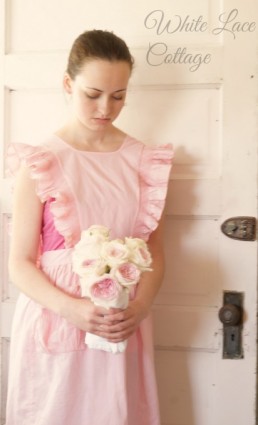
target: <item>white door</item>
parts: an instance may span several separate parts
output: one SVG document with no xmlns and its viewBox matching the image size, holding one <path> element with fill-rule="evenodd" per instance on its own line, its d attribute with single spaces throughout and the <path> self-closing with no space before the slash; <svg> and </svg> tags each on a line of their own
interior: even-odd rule
<svg viewBox="0 0 258 425">
<path fill-rule="evenodd" d="M 112 30 L 127 41 L 136 59 L 136 65 L 126 106 L 117 123 L 130 133 L 148 143 L 174 143 L 176 158 L 169 189 L 166 217 L 166 232 L 165 236 L 167 268 L 164 284 L 153 308 L 154 318 L 156 361 L 163 425 L 255 425 L 257 242 L 234 241 L 222 234 L 220 227 L 224 220 L 233 216 L 257 216 L 257 25 L 257 0 L 239 1 L 191 0 L 150 0 L 123 2 L 116 0 L 92 2 L 81 0 L 60 2 L 56 0 L 2 0 L 0 4 L 1 62 L 5 69 L 1 82 L 0 102 L 1 166 L 0 218 L 1 222 L 0 256 L 2 294 L 1 313 L 1 394 L 2 406 L 1 415 L 3 424 L 7 379 L 8 353 L 11 319 L 17 294 L 8 278 L 6 263 L 8 252 L 8 227 L 11 211 L 10 181 L 4 175 L 4 155 L 8 142 L 26 142 L 36 144 L 46 135 L 61 124 L 66 114 L 67 105 L 61 87 L 62 74 L 66 64 L 66 55 L 74 38 L 85 29 L 100 28 Z M 222 305 L 223 291 L 236 291 L 244 293 L 243 358 L 236 360 L 222 359 L 222 325 L 218 318 L 218 311 Z"/>
</svg>

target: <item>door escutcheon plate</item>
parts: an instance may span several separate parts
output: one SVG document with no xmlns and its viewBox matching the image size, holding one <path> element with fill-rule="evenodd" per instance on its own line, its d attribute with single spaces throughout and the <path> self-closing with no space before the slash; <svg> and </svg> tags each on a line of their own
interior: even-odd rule
<svg viewBox="0 0 258 425">
<path fill-rule="evenodd" d="M 242 337 L 243 321 L 243 300 L 244 294 L 239 292 L 232 291 L 225 291 L 223 297 L 223 305 L 219 312 L 219 318 L 223 325 L 223 359 L 242 359 L 243 357 Z"/>
<path fill-rule="evenodd" d="M 233 239 L 244 241 L 256 241 L 256 218 L 248 216 L 239 216 L 230 218 L 223 222 L 221 229 L 224 234 L 229 237 Z"/>
</svg>

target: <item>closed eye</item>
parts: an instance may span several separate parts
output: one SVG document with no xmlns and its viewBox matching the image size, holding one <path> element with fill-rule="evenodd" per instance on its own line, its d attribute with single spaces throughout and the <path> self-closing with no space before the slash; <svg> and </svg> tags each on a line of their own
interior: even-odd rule
<svg viewBox="0 0 258 425">
<path fill-rule="evenodd" d="M 92 99 L 98 99 L 99 97 L 99 95 L 93 96 L 86 93 L 85 93 L 87 98 Z"/>
<path fill-rule="evenodd" d="M 86 97 L 90 99 L 95 100 L 99 98 L 101 96 L 99 95 L 90 95 L 87 93 L 85 93 Z M 124 98 L 124 96 L 112 96 L 112 99 L 118 101 L 122 101 Z"/>
<path fill-rule="evenodd" d="M 119 101 L 124 99 L 124 97 L 122 96 L 118 97 L 114 96 L 112 98 L 115 100 Z"/>
</svg>

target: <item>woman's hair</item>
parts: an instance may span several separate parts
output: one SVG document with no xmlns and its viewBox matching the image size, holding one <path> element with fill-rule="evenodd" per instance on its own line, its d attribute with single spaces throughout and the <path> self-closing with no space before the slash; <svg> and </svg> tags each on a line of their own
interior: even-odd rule
<svg viewBox="0 0 258 425">
<path fill-rule="evenodd" d="M 88 61 L 96 59 L 99 59 L 111 61 L 122 61 L 127 62 L 132 71 L 134 60 L 131 55 L 128 47 L 124 41 L 112 32 L 100 30 L 89 30 L 91 31 L 86 31 L 80 35 L 78 37 L 74 42 L 71 49 L 68 60 L 67 72 L 73 80 L 80 72 L 84 64 Z"/>
</svg>

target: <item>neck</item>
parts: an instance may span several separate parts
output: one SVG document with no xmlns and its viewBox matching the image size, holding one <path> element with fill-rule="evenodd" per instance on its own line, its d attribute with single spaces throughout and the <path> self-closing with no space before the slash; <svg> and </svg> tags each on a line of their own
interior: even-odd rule
<svg viewBox="0 0 258 425">
<path fill-rule="evenodd" d="M 125 134 L 121 131 L 112 125 L 108 128 L 102 131 L 91 131 L 84 127 L 79 126 L 72 123 L 69 123 L 63 127 L 56 132 L 56 135 L 62 138 L 66 142 L 75 148 L 79 150 L 100 151 L 109 151 L 116 150 L 122 142 L 125 136 Z"/>
</svg>

